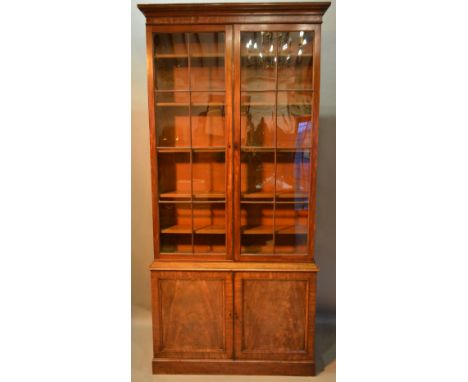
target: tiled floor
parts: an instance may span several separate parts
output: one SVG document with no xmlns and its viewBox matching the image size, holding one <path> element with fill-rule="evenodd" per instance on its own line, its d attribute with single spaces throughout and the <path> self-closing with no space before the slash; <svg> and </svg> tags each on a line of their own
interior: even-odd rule
<svg viewBox="0 0 468 382">
<path fill-rule="evenodd" d="M 316 339 L 316 346 L 318 375 L 314 377 L 258 376 L 196 375 L 152 375 L 151 370 L 152 348 L 151 320 L 150 311 L 137 306 L 132 306 L 132 382 L 313 382 L 336 382 L 335 342 L 335 327 L 333 317 L 319 314 L 317 318 Z M 323 371 L 323 364 L 327 365 Z"/>
</svg>

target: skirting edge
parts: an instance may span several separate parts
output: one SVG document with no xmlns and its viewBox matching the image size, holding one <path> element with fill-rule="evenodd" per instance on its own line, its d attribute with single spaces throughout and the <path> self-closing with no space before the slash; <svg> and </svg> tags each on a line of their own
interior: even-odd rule
<svg viewBox="0 0 468 382">
<path fill-rule="evenodd" d="M 278 375 L 301 376 L 315 376 L 315 363 L 312 361 L 275 361 L 253 360 L 211 360 L 207 359 L 199 360 L 180 359 L 176 360 L 170 359 L 161 359 L 155 358 L 152 362 L 152 368 L 153 374 L 204 374 L 239 375 Z"/>
</svg>

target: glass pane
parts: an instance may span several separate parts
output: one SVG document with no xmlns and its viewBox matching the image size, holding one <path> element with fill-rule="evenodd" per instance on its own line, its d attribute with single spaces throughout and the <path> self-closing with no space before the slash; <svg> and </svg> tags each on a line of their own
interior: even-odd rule
<svg viewBox="0 0 468 382">
<path fill-rule="evenodd" d="M 301 32 L 281 32 L 278 34 L 279 42 L 278 65 L 278 89 L 312 89 L 312 74 L 313 32 L 299 31 Z"/>
<path fill-rule="evenodd" d="M 193 171 L 193 188 L 194 198 L 212 198 L 225 199 L 225 152 L 193 152 L 193 163 L 192 167 Z"/>
<path fill-rule="evenodd" d="M 191 92 L 191 99 L 192 127 L 192 147 L 207 147 L 212 146 L 221 147 L 225 147 L 225 98 L 224 93 Z"/>
<path fill-rule="evenodd" d="M 194 204 L 193 215 L 194 213 L 194 228 L 195 232 L 194 241 L 194 252 L 203 253 L 219 253 L 225 252 L 225 203 L 220 203 L 216 204 L 212 203 L 203 204 Z"/>
<path fill-rule="evenodd" d="M 311 147 L 312 117 L 312 92 L 284 92 L 282 91 L 278 93 L 277 118 L 277 135 L 278 147 L 287 147 L 291 148 L 298 147 Z"/>
<path fill-rule="evenodd" d="M 241 200 L 268 200 L 273 199 L 274 195 L 275 180 L 274 157 L 274 152 L 241 152 Z"/>
<path fill-rule="evenodd" d="M 191 240 L 192 234 L 192 222 L 191 205 L 187 203 L 159 203 L 160 241 L 160 252 L 192 252 L 192 244 Z"/>
<path fill-rule="evenodd" d="M 272 90 L 276 89 L 276 39 L 277 41 L 276 32 L 241 32 L 241 90 L 260 90 L 265 89 Z"/>
<path fill-rule="evenodd" d="M 160 253 L 192 253 L 192 234 L 160 234 Z"/>
<path fill-rule="evenodd" d="M 188 67 L 188 56 L 186 36 L 184 33 L 154 33 L 154 47 L 155 55 L 154 66 L 155 90 L 177 90 L 181 89 L 185 90 L 189 89 Z"/>
<path fill-rule="evenodd" d="M 191 193 L 191 186 L 190 181 L 191 177 L 190 170 L 190 153 L 158 153 L 158 177 L 159 195 L 161 200 L 182 199 L 190 199 Z"/>
<path fill-rule="evenodd" d="M 225 64 L 224 66 L 225 40 L 224 32 L 205 32 L 203 33 L 190 33 L 190 40 L 191 89 L 199 90 L 215 89 L 220 90 L 225 88 L 224 80 Z"/>
<path fill-rule="evenodd" d="M 308 198 L 309 187 L 310 183 L 310 151 L 299 151 L 285 152 L 277 152 L 276 181 L 276 187 L 277 199 L 304 199 Z"/>
<path fill-rule="evenodd" d="M 241 252 L 254 254 L 259 253 L 273 253 L 273 204 L 269 203 L 257 203 L 253 204 L 241 203 Z"/>
<path fill-rule="evenodd" d="M 189 108 L 189 92 L 165 92 L 163 93 L 156 93 L 156 103 L 155 114 L 157 142 L 158 147 L 190 147 L 190 131 Z"/>
<path fill-rule="evenodd" d="M 241 101 L 241 146 L 257 146 L 274 147 L 275 143 L 275 110 L 276 92 L 242 92 Z"/>
<path fill-rule="evenodd" d="M 308 216 L 308 203 L 289 203 L 287 204 L 277 204 L 275 212 L 275 253 L 307 253 L 307 238 Z"/>
</svg>

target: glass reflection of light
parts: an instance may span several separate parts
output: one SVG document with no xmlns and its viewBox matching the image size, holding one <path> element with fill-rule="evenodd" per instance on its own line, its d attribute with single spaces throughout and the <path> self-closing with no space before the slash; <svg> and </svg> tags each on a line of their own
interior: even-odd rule
<svg viewBox="0 0 468 382">
<path fill-rule="evenodd" d="M 295 184 L 301 184 L 300 181 L 307 172 L 307 163 L 309 159 L 309 151 L 298 151 L 295 153 L 294 164 L 294 168 L 296 181 Z M 296 147 L 301 147 L 307 136 L 308 136 L 312 126 L 312 121 L 303 121 L 298 123 L 298 126 L 296 140 Z M 295 191 L 301 193 L 305 190 L 301 189 Z M 302 209 L 298 204 L 295 209 Z"/>
</svg>

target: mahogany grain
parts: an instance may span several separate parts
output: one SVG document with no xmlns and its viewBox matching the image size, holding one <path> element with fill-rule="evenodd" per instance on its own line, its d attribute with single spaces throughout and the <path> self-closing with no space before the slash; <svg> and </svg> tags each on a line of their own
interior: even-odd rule
<svg viewBox="0 0 468 382">
<path fill-rule="evenodd" d="M 330 2 L 284 2 L 279 3 L 145 4 L 137 5 L 146 18 L 146 40 L 153 226 L 154 260 L 150 266 L 151 278 L 153 330 L 153 374 L 315 375 L 314 348 L 316 284 L 318 268 L 313 259 L 315 226 L 320 84 L 320 51 L 322 18 Z M 257 67 L 246 43 L 250 37 L 264 33 L 278 39 L 270 46 L 263 46 L 261 51 L 267 64 Z M 299 45 L 302 50 L 289 61 L 290 50 L 280 46 L 280 36 L 292 36 L 290 47 Z M 312 125 L 302 139 L 298 139 L 300 126 Z"/>
</svg>

